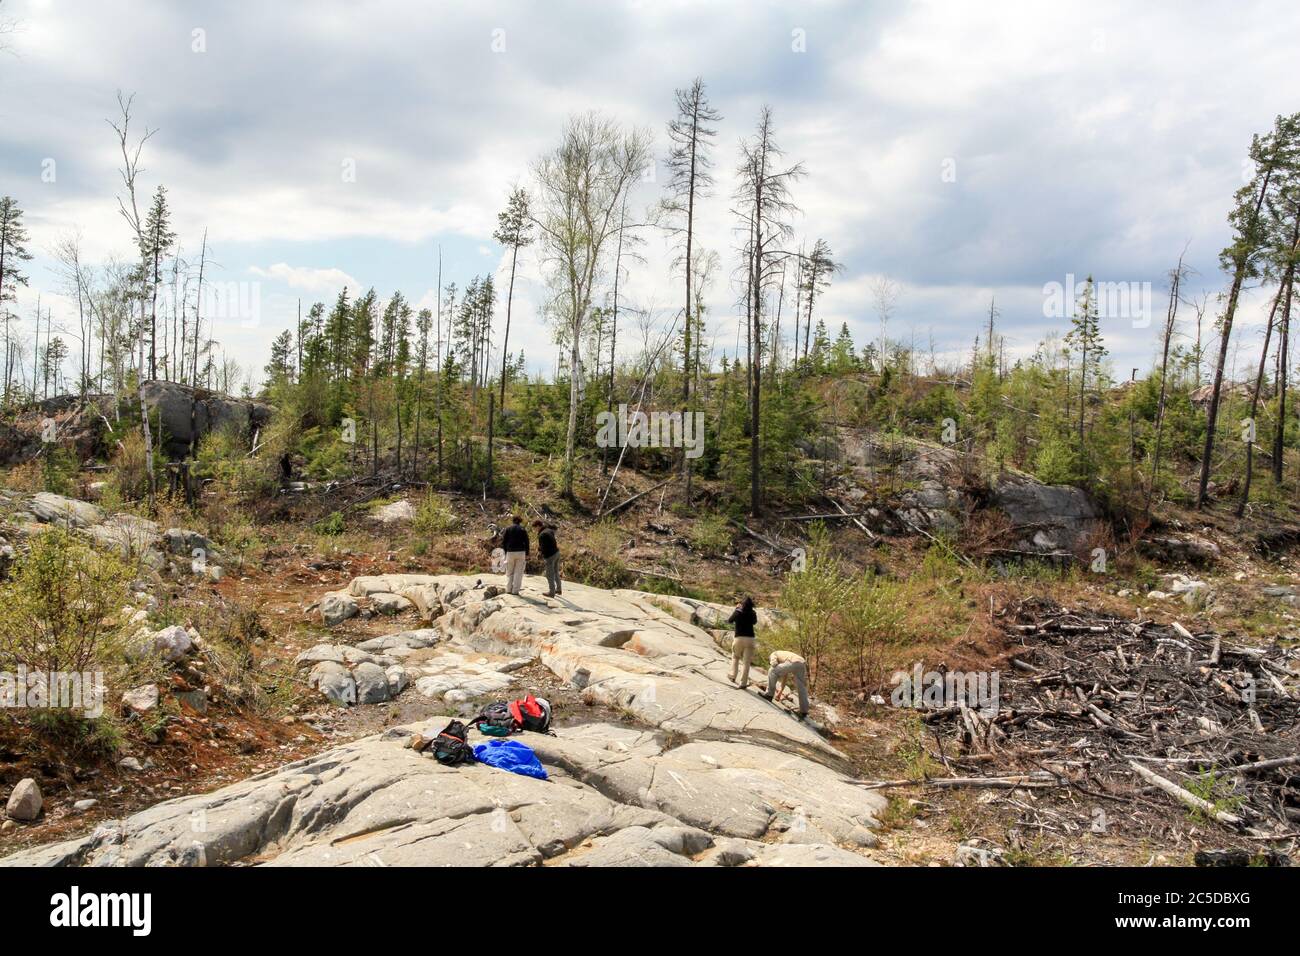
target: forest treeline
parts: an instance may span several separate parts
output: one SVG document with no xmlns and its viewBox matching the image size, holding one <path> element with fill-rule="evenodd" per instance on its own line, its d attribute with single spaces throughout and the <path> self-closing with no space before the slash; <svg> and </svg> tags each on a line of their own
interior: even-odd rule
<svg viewBox="0 0 1300 956">
<path fill-rule="evenodd" d="M 54 249 L 63 293 L 76 302 L 76 328 L 58 328 L 38 303 L 33 335 L 9 310 L 32 255 L 18 200 L 0 198 L 0 302 L 4 315 L 3 409 L 11 417 L 28 402 L 64 392 L 110 396 L 118 413 L 137 422 L 152 463 L 159 437 L 134 397 L 142 381 L 156 379 L 268 398 L 281 410 L 259 460 L 237 462 L 241 480 L 270 483 L 288 466 L 310 479 L 371 472 L 480 491 L 503 480 L 491 467 L 495 444 L 506 440 L 553 459 L 557 489 L 575 495 L 575 462 L 598 459 L 604 472 L 628 464 L 679 477 L 688 504 L 697 479 L 720 480 L 728 509 L 751 512 L 816 493 L 825 474 L 796 450 L 819 451 L 840 427 L 858 427 L 955 445 L 992 469 L 1015 467 L 1049 481 L 1085 486 L 1118 508 L 1144 511 L 1166 497 L 1196 505 L 1232 494 L 1238 506 L 1282 495 L 1298 436 L 1296 414 L 1288 399 L 1291 318 L 1300 235 L 1300 115 L 1284 116 L 1251 143 L 1252 178 L 1236 194 L 1229 217 L 1233 241 L 1220 255 L 1227 286 L 1219 297 L 1188 298 L 1182 258 L 1171 267 L 1162 321 L 1153 322 L 1152 365 L 1145 375 L 1115 378 L 1101 327 L 1107 300 L 1091 277 L 1032 355 L 1007 362 L 995 302 L 972 321 L 972 347 L 961 360 L 939 358 L 933 347 L 890 333 L 901 287 L 884 277 L 871 286 L 871 341 L 855 342 L 846 322 L 832 334 L 817 307 L 841 268 L 826 240 L 797 238 L 798 187 L 808 171 L 780 148 L 772 110 L 764 107 L 733 157 L 715 143 L 720 114 L 698 78 L 677 92 L 667 130 L 666 178 L 647 210 L 635 206 L 655 158 L 652 134 L 594 112 L 571 117 L 554 148 L 536 159 L 509 193 L 494 234 L 506 267 L 482 276 L 446 277 L 437 263 L 435 302 L 418 310 L 403 293 L 344 288 L 332 301 L 308 303 L 275 339 L 260 382 L 223 353 L 212 332 L 210 250 L 204 234 L 197 260 L 182 253 L 163 184 L 145 202 L 137 196 L 142 156 L 156 130 L 132 130 L 132 98 L 119 96 L 120 115 L 110 122 L 121 161 L 118 203 L 134 255 L 98 266 L 85 263 L 76 237 Z M 676 448 L 598 448 L 598 415 L 620 407 L 702 415 L 704 453 L 697 459 Z M 657 229 L 676 249 L 669 274 L 653 277 L 677 304 L 667 311 L 647 309 L 626 295 L 630 271 L 645 267 L 637 248 Z M 1234 324 L 1243 295 L 1259 286 L 1270 298 L 1263 341 L 1243 380 L 1235 380 Z M 529 376 L 525 354 L 511 345 L 512 324 L 541 320 L 553 330 L 557 350 L 553 374 Z M 702 244 L 695 225 L 705 203 L 726 203 L 736 225 L 732 270 L 723 276 L 722 252 Z M 549 292 L 542 315 L 519 316 L 514 293 L 520 254 L 529 247 L 542 266 Z M 733 315 L 710 315 L 711 290 L 725 281 L 736 291 Z M 734 162 L 735 191 L 717 196 L 714 169 Z M 200 458 L 219 472 L 212 449 Z M 1272 480 L 1251 480 L 1263 466 Z"/>
</svg>

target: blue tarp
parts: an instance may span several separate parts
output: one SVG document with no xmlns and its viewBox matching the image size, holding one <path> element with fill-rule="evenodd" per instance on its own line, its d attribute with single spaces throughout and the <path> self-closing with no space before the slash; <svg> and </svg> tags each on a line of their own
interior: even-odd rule
<svg viewBox="0 0 1300 956">
<path fill-rule="evenodd" d="M 516 740 L 504 739 L 493 739 L 474 747 L 474 753 L 477 760 L 494 767 L 511 772 L 540 779 L 547 780 L 547 774 L 532 749 Z"/>
</svg>

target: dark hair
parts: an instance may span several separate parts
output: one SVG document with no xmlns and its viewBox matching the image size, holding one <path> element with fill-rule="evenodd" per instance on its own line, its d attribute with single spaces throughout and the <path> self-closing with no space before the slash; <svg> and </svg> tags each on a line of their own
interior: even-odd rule
<svg viewBox="0 0 1300 956">
<path fill-rule="evenodd" d="M 545 526 L 543 522 L 539 519 L 537 519 L 532 523 L 534 528 L 544 528 Z"/>
<path fill-rule="evenodd" d="M 747 596 L 743 600 L 742 605 L 745 610 L 750 611 L 754 610 L 754 602 L 752 597 Z"/>
<path fill-rule="evenodd" d="M 517 514 L 512 516 L 512 520 L 514 524 L 522 524 L 523 518 Z"/>
</svg>

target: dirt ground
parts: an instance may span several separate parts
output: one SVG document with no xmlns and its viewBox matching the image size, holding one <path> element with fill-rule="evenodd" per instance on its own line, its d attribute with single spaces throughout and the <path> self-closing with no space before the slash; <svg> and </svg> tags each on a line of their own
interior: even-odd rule
<svg viewBox="0 0 1300 956">
<path fill-rule="evenodd" d="M 493 530 L 513 510 L 561 519 L 570 553 L 586 549 L 593 564 L 611 547 L 636 574 L 624 586 L 682 592 L 724 602 L 752 593 L 762 605 L 775 601 L 788 558 L 747 532 L 735 530 L 728 547 L 710 553 L 693 540 L 692 519 L 657 495 L 645 495 L 611 522 L 597 525 L 533 476 L 546 471 L 527 453 L 515 449 L 500 456 L 516 491 L 509 502 L 448 495 L 458 519 L 454 531 L 421 538 L 407 525 L 385 526 L 367 516 L 373 502 L 423 495 L 419 489 L 343 490 L 327 498 L 277 501 L 254 521 L 253 541 L 219 584 L 178 589 L 172 600 L 181 611 L 213 599 L 254 611 L 265 633 L 255 650 L 259 669 L 298 682 L 272 709 L 254 712 L 217 704 L 205 715 L 182 711 L 156 743 L 130 738 L 125 754 L 141 760 L 143 771 L 123 770 L 112 761 L 26 738 L 0 716 L 0 782 L 8 787 L 26 775 L 37 778 L 46 801 L 41 819 L 0 829 L 0 853 L 62 839 L 169 798 L 210 790 L 391 726 L 449 714 L 447 706 L 410 691 L 389 704 L 336 708 L 302 685 L 291 664 L 295 655 L 319 642 L 349 643 L 419 625 L 413 611 L 396 618 L 354 619 L 331 633 L 305 611 L 316 598 L 362 574 L 475 572 L 486 566 Z M 1108 574 L 973 574 L 959 568 L 951 580 L 939 580 L 908 613 L 921 641 L 891 651 L 885 670 L 918 661 L 967 670 L 1004 668 L 1016 644 L 998 612 L 1030 593 L 1136 618 L 1173 619 L 1255 642 L 1295 641 L 1297 608 L 1260 593 L 1264 585 L 1300 584 L 1300 567 L 1288 552 L 1260 553 L 1250 532 L 1220 515 L 1195 527 L 1221 544 L 1223 557 L 1213 570 L 1163 568 L 1124 552 Z M 1113 817 L 1125 814 L 1121 802 L 1089 797 L 1075 790 L 940 790 L 920 784 L 885 790 L 890 802 L 873 856 L 883 863 L 950 866 L 959 843 L 974 841 L 1001 848 L 1008 862 L 1031 865 L 1186 864 L 1195 849 L 1223 844 L 1213 826 L 1181 826 L 1145 838 L 1122 826 L 1091 827 L 1099 803 Z M 924 735 L 915 713 L 875 704 L 854 675 L 827 669 L 816 692 L 838 712 L 832 742 L 849 754 L 863 781 L 884 781 L 944 772 L 942 744 Z M 846 529 L 835 536 L 843 559 L 894 576 L 911 576 L 933 548 L 920 538 L 873 541 Z M 559 726 L 593 720 L 620 721 L 626 716 L 590 704 L 536 663 L 517 673 L 524 686 L 553 701 Z M 1187 608 L 1177 600 L 1147 598 L 1167 569 L 1202 577 L 1216 592 L 1209 609 Z M 609 499 L 619 501 L 653 486 L 653 479 L 628 471 L 619 477 Z M 791 525 L 771 520 L 750 527 L 785 548 L 799 541 Z M 334 510 L 347 515 L 347 530 L 337 537 L 318 534 L 312 525 Z M 583 500 L 599 500 L 597 478 L 589 475 Z M 76 800 L 98 800 L 88 811 L 73 811 Z M 456 710 L 466 716 L 481 702 L 471 700 Z M 1161 798 L 1141 793 L 1140 800 L 1157 805 Z M 999 773 L 995 758 L 982 771 Z"/>
</svg>

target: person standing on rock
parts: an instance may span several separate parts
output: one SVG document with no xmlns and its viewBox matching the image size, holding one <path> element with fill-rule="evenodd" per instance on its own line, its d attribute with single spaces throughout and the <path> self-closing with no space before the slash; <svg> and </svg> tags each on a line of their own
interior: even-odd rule
<svg viewBox="0 0 1300 956">
<path fill-rule="evenodd" d="M 538 532 L 538 540 L 539 552 L 545 563 L 545 574 L 548 585 L 547 597 L 559 596 L 562 592 L 561 580 L 558 568 L 560 553 L 555 533 L 556 529 L 553 524 L 544 524 L 541 520 L 537 520 L 533 523 Z"/>
<path fill-rule="evenodd" d="M 735 625 L 735 636 L 733 640 L 730 679 L 733 683 L 737 682 L 737 670 L 740 670 L 739 686 L 743 689 L 749 686 L 749 673 L 756 642 L 755 631 L 757 616 L 752 597 L 746 597 L 733 611 L 727 622 Z"/>
<path fill-rule="evenodd" d="M 801 720 L 807 717 L 809 710 L 808 683 L 808 675 L 806 662 L 803 657 L 791 651 L 779 650 L 772 653 L 769 658 L 767 690 L 759 695 L 769 700 L 778 700 L 789 688 L 790 683 L 794 683 L 799 699 L 799 716 Z"/>
<path fill-rule="evenodd" d="M 529 535 L 523 525 L 522 516 L 513 515 L 511 526 L 506 529 L 502 536 L 501 544 L 506 556 L 506 590 L 508 594 L 520 595 L 530 544 Z"/>
</svg>

